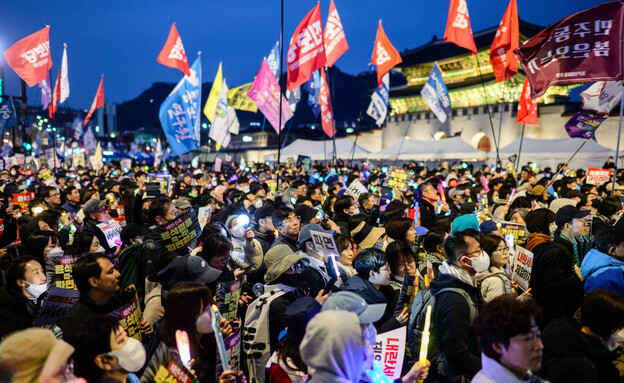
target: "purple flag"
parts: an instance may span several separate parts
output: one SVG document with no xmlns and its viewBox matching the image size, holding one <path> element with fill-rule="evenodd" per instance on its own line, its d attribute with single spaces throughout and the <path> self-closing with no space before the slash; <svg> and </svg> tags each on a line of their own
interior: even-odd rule
<svg viewBox="0 0 624 383">
<path fill-rule="evenodd" d="M 52 94 L 51 81 L 49 76 L 44 80 L 39 83 L 38 84 L 41 89 L 41 93 L 42 109 L 46 109 L 51 102 L 52 98 Z"/>
<path fill-rule="evenodd" d="M 565 128 L 568 135 L 573 138 L 583 138 L 588 139 L 593 138 L 595 131 L 606 118 L 594 117 L 583 112 L 578 112 L 566 123 Z"/>
<path fill-rule="evenodd" d="M 279 85 L 276 78 L 271 71 L 266 59 L 264 59 L 260 69 L 248 93 L 249 97 L 254 100 L 259 109 L 264 115 L 278 133 L 282 129 L 287 121 L 294 115 L 288 105 L 288 101 L 281 95 Z M 280 101 L 279 97 L 282 97 L 281 122 L 281 129 L 279 122 Z"/>
</svg>

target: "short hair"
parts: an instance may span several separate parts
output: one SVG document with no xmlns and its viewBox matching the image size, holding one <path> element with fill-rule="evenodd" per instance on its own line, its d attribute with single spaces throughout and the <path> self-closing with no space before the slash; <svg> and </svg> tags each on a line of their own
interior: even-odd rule
<svg viewBox="0 0 624 383">
<path fill-rule="evenodd" d="M 342 195 L 344 196 L 339 197 L 334 204 L 334 214 L 344 213 L 343 209 L 344 210 L 348 210 L 354 203 L 354 198 L 350 196 L 346 195 Z"/>
<path fill-rule="evenodd" d="M 339 234 L 336 234 L 334 238 L 334 239 L 337 249 L 339 253 L 349 248 L 353 248 L 353 244 L 350 238 L 347 237 Z"/>
<path fill-rule="evenodd" d="M 156 220 L 158 216 L 162 217 L 166 216 L 168 207 L 172 203 L 171 199 L 165 196 L 159 196 L 152 201 L 149 207 L 148 214 L 148 219 L 151 224 L 157 225 Z"/>
<path fill-rule="evenodd" d="M 444 241 L 443 244 L 445 254 L 449 263 L 457 263 L 459 255 L 466 253 L 468 244 L 466 242 L 467 237 L 473 237 L 465 232 L 455 232 L 448 235 Z"/>
<path fill-rule="evenodd" d="M 586 194 L 590 192 L 595 186 L 596 185 L 590 184 L 583 184 L 581 187 L 581 193 Z"/>
<path fill-rule="evenodd" d="M 207 261 L 214 257 L 220 257 L 224 254 L 229 254 L 233 248 L 231 242 L 224 236 L 219 232 L 208 236 L 203 240 L 202 245 L 202 249 L 200 253 L 200 256 Z"/>
<path fill-rule="evenodd" d="M 618 197 L 606 197 L 599 203 L 597 209 L 598 213 L 606 217 L 610 217 L 614 214 L 622 210 L 622 203 Z"/>
<path fill-rule="evenodd" d="M 69 196 L 75 190 L 77 190 L 78 189 L 74 186 L 70 186 L 65 189 L 64 189 L 63 193 L 65 196 Z"/>
<path fill-rule="evenodd" d="M 362 206 L 368 202 L 371 198 L 372 194 L 370 193 L 362 193 L 358 198 L 358 203 L 361 207 Z"/>
<path fill-rule="evenodd" d="M 404 217 L 400 217 L 402 218 L 397 218 L 390 221 L 385 224 L 385 229 L 388 236 L 396 241 L 405 241 L 405 237 L 410 228 L 414 227 L 414 221 L 410 218 Z"/>
<path fill-rule="evenodd" d="M 39 189 L 39 197 L 42 199 L 48 198 L 50 195 L 52 191 L 56 191 L 57 190 L 55 187 L 49 186 L 44 186 Z"/>
<path fill-rule="evenodd" d="M 399 241 L 395 241 L 387 245 L 386 251 L 386 258 L 389 265 L 392 274 L 395 275 L 398 273 L 398 269 L 401 262 L 401 260 L 405 260 L 405 263 L 415 260 L 413 253 L 407 244 L 403 242 Z"/>
<path fill-rule="evenodd" d="M 57 234 L 52 231 L 48 230 L 38 230 L 29 235 L 27 240 L 25 249 L 27 254 L 33 257 L 39 261 L 43 265 L 45 265 L 44 250 L 50 241 L 51 240 L 53 244 L 59 243 L 59 238 Z"/>
<path fill-rule="evenodd" d="M 276 228 L 282 225 L 284 220 L 288 219 L 291 214 L 295 214 L 294 210 L 288 207 L 281 207 L 274 212 L 271 218 L 274 226 Z"/>
<path fill-rule="evenodd" d="M 494 344 L 501 344 L 508 348 L 510 339 L 517 335 L 530 333 L 533 321 L 537 321 L 538 309 L 531 301 L 524 301 L 516 299 L 509 295 L 502 295 L 485 304 L 476 320 L 477 335 L 479 344 L 483 353 L 494 360 L 499 361 L 501 356 L 494 350 Z"/>
<path fill-rule="evenodd" d="M 91 286 L 88 279 L 94 277 L 99 278 L 102 272 L 101 268 L 98 261 L 101 257 L 110 261 L 110 258 L 104 254 L 100 253 L 89 253 L 79 258 L 72 266 L 72 276 L 78 290 L 81 294 L 86 294 L 91 290 Z"/>
<path fill-rule="evenodd" d="M 90 252 L 91 245 L 94 237 L 93 233 L 86 232 L 82 232 L 76 236 L 71 246 L 70 247 L 69 252 L 73 255 L 82 255 Z"/>
<path fill-rule="evenodd" d="M 442 245 L 445 237 L 445 233 L 437 230 L 431 230 L 424 236 L 422 244 L 425 251 L 431 253 L 437 253 L 437 246 Z"/>
<path fill-rule="evenodd" d="M 587 326 L 595 333 L 599 335 L 602 339 L 607 340 L 614 331 L 624 327 L 624 298 L 618 294 L 610 290 L 604 289 L 597 289 L 588 294 L 584 299 L 581 308 L 581 322 L 582 326 Z"/>
<path fill-rule="evenodd" d="M 95 315 L 87 318 L 86 321 L 78 325 L 76 329 L 70 333 L 65 335 L 66 339 L 75 349 L 73 356 L 74 368 L 76 376 L 84 377 L 90 381 L 98 381 L 102 376 L 104 371 L 99 368 L 95 363 L 95 356 L 106 353 L 111 351 L 110 343 L 111 333 L 119 331 L 120 323 L 115 319 L 105 315 Z"/>
<path fill-rule="evenodd" d="M 8 268 L 6 272 L 6 284 L 9 291 L 21 294 L 21 288 L 17 285 L 17 281 L 25 279 L 26 265 L 28 262 L 35 261 L 39 262 L 38 260 L 30 256 L 24 255 L 19 257 L 12 261 Z M 43 266 L 45 272 L 45 265 L 41 265 Z"/>
<path fill-rule="evenodd" d="M 425 181 L 418 185 L 417 190 L 417 192 L 419 197 L 422 198 L 423 194 L 425 190 L 428 186 L 434 186 L 429 182 Z"/>
<path fill-rule="evenodd" d="M 368 248 L 361 251 L 355 258 L 353 262 L 353 266 L 357 272 L 360 277 L 365 280 L 369 280 L 370 271 L 379 272 L 380 268 L 384 266 L 387 262 L 384 252 L 378 249 L 374 248 Z"/>
<path fill-rule="evenodd" d="M 298 192 L 296 188 L 294 188 L 290 187 L 283 191 L 282 196 L 282 201 L 285 205 L 286 204 L 289 202 L 290 202 L 290 198 L 294 198 L 297 194 L 298 197 Z"/>
<path fill-rule="evenodd" d="M 349 233 L 356 228 L 363 222 L 368 221 L 369 217 L 365 214 L 363 213 L 362 213 L 354 215 L 348 217 L 347 226 Z"/>
<path fill-rule="evenodd" d="M 594 241 L 594 248 L 603 253 L 607 254 L 611 247 L 616 247 L 622 242 L 624 242 L 624 238 L 622 235 L 622 231 L 617 229 L 609 226 L 595 234 Z"/>
</svg>

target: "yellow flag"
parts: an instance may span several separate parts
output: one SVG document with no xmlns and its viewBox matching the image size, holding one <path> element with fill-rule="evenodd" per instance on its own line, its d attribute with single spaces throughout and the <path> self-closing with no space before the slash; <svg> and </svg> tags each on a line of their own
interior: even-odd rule
<svg viewBox="0 0 624 383">
<path fill-rule="evenodd" d="M 227 93 L 228 105 L 235 109 L 253 112 L 257 112 L 258 108 L 254 101 L 249 96 L 248 98 L 248 93 L 253 83 L 249 83 L 238 87 L 230 89 Z"/>
<path fill-rule="evenodd" d="M 214 81 L 206 103 L 203 111 L 206 117 L 212 122 L 214 117 L 219 96 L 223 83 L 222 68 L 222 64 L 220 63 L 218 71 Z"/>
</svg>

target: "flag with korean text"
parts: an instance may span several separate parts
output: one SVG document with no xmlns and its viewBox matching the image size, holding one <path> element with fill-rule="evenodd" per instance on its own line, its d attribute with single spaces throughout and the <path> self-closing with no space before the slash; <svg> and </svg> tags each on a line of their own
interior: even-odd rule
<svg viewBox="0 0 624 383">
<path fill-rule="evenodd" d="M 92 116 L 95 110 L 101 107 L 104 107 L 104 92 L 103 75 L 100 82 L 100 83 L 91 107 L 83 122 L 83 126 L 86 126 L 88 122 Z"/>
<path fill-rule="evenodd" d="M 586 111 L 590 111 L 602 114 L 607 114 L 620 102 L 622 95 L 622 81 L 598 81 L 580 94 L 582 100 L 582 104 L 581 108 Z"/>
<path fill-rule="evenodd" d="M 333 0 L 331 0 L 327 19 L 324 32 L 324 39 L 326 62 L 326 67 L 331 67 L 337 61 L 339 57 L 349 49 L 345 33 L 339 16 Z"/>
<path fill-rule="evenodd" d="M 271 72 L 266 59 L 264 59 L 260 69 L 255 78 L 251 88 L 248 94 L 256 103 L 259 109 L 278 133 L 293 115 L 287 101 L 281 93 L 276 79 Z M 280 116 L 280 96 L 281 98 L 281 126 L 279 122 Z"/>
<path fill-rule="evenodd" d="M 235 109 L 246 111 L 249 111 L 254 113 L 258 111 L 258 109 L 255 103 L 252 99 L 248 97 L 248 93 L 253 83 L 248 83 L 235 88 L 233 88 L 228 90 L 227 95 L 227 101 L 229 106 Z"/>
<path fill-rule="evenodd" d="M 618 81 L 623 79 L 623 62 L 622 41 L 624 22 L 624 4 L 618 1 L 611 1 L 569 16 L 553 24 L 524 43 L 514 51 L 531 83 L 531 98 L 536 98 L 544 94 L 550 85 L 597 81 Z"/>
<path fill-rule="evenodd" d="M 2 101 L 0 104 L 0 133 L 4 133 L 8 127 L 17 125 L 17 121 L 13 103 L 10 97 L 3 97 Z"/>
<path fill-rule="evenodd" d="M 437 63 L 435 63 L 430 75 L 421 92 L 421 96 L 439 120 L 443 123 L 446 121 L 451 109 L 451 103 L 447 88 L 443 80 L 442 73 Z"/>
<path fill-rule="evenodd" d="M 325 64 L 325 55 L 323 37 L 323 32 L 321 18 L 320 3 L 318 3 L 306 16 L 300 23 L 296 29 L 291 39 L 287 57 L 287 88 L 291 91 L 309 80 L 315 70 L 323 68 Z"/>
<path fill-rule="evenodd" d="M 63 103 L 69 96 L 70 92 L 68 74 L 67 51 L 67 44 L 64 44 L 64 49 L 62 59 L 61 74 L 61 78 L 60 97 L 57 103 Z"/>
<path fill-rule="evenodd" d="M 527 77 L 524 82 L 520 99 L 518 105 L 517 116 L 517 120 L 517 124 L 538 125 L 537 101 L 530 98 L 530 83 Z"/>
<path fill-rule="evenodd" d="M 325 71 L 321 69 L 321 80 L 319 96 L 319 101 L 321 108 L 322 129 L 326 133 L 328 137 L 332 138 L 334 135 L 333 116 L 333 112 L 331 102 L 330 95 L 327 83 Z"/>
<path fill-rule="evenodd" d="M 369 105 L 366 113 L 374 119 L 380 128 L 383 123 L 387 115 L 388 108 L 389 92 L 389 80 L 390 74 L 386 73 L 382 79 L 383 86 L 376 89 L 371 98 L 371 101 Z"/>
<path fill-rule="evenodd" d="M 159 113 L 159 118 L 167 139 L 167 142 L 174 155 L 180 155 L 197 148 L 198 142 L 195 135 L 196 128 L 199 128 L 200 118 L 200 113 L 201 65 L 200 58 L 197 58 L 190 70 L 192 76 L 186 76 L 180 81 L 161 105 Z"/>
<path fill-rule="evenodd" d="M 321 111 L 321 106 L 319 102 L 319 98 L 321 85 L 321 81 L 320 72 L 323 70 L 316 70 L 313 74 L 309 81 L 305 82 L 304 88 L 308 93 L 308 104 L 313 113 L 316 118 Z"/>
<path fill-rule="evenodd" d="M 475 44 L 470 22 L 466 0 L 451 0 L 450 3 L 449 11 L 446 28 L 444 36 L 444 41 L 450 41 L 463 48 L 470 50 L 475 56 L 477 53 L 477 49 Z"/>
<path fill-rule="evenodd" d="M 191 76 L 189 64 L 180 36 L 174 23 L 173 23 L 167 40 L 163 48 L 157 58 L 158 62 L 166 66 L 179 69 L 187 76 Z"/>
<path fill-rule="evenodd" d="M 268 64 L 272 72 L 277 79 L 278 74 L 280 67 L 279 68 L 280 63 L 280 56 L 279 41 L 277 41 L 275 45 L 270 52 L 270 53 L 267 59 Z"/>
<path fill-rule="evenodd" d="M 383 76 L 390 71 L 391 68 L 402 62 L 401 56 L 389 40 L 384 31 L 381 20 L 380 19 L 378 26 L 371 63 L 376 65 L 377 77 L 379 87 L 383 87 L 382 80 Z"/>
<path fill-rule="evenodd" d="M 49 25 L 41 30 L 28 36 L 14 44 L 3 53 L 8 65 L 18 74 L 18 76 L 23 80 L 31 87 L 47 78 L 48 72 L 52 66 L 52 60 L 50 55 L 49 32 Z"/>
<path fill-rule="evenodd" d="M 212 121 L 209 132 L 209 137 L 218 144 L 223 147 L 228 147 L 231 139 L 229 129 L 228 109 L 227 96 L 228 87 L 225 78 L 222 84 L 215 111 L 215 114 Z"/>
<path fill-rule="evenodd" d="M 510 0 L 508 6 L 499 26 L 490 49 L 490 60 L 497 82 L 505 81 L 517 73 L 518 61 L 513 52 L 518 46 L 519 42 L 519 24 L 516 0 Z"/>
</svg>

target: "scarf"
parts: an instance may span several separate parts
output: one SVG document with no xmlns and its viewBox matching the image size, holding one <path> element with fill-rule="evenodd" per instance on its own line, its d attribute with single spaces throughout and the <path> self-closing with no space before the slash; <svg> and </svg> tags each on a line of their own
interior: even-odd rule
<svg viewBox="0 0 624 383">
<path fill-rule="evenodd" d="M 532 233 L 527 238 L 525 244 L 525 248 L 530 251 L 532 252 L 534 248 L 538 245 L 542 243 L 550 242 L 550 236 L 545 234 L 539 233 Z"/>
<path fill-rule="evenodd" d="M 464 270 L 453 264 L 448 263 L 445 259 L 442 263 L 439 268 L 439 272 L 443 274 L 450 275 L 458 279 L 463 282 L 472 286 L 475 286 L 475 283 L 469 274 Z"/>
</svg>

